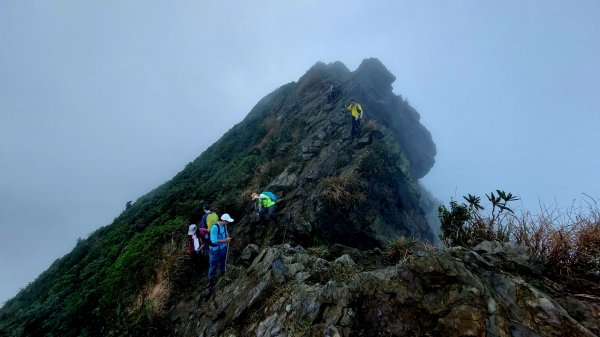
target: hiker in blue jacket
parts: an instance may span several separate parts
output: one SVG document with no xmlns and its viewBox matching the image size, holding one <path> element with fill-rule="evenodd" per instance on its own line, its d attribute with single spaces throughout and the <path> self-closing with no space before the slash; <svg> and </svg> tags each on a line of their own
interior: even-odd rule
<svg viewBox="0 0 600 337">
<path fill-rule="evenodd" d="M 231 223 L 234 221 L 227 212 L 221 216 L 220 221 L 213 225 L 210 231 L 209 238 L 210 236 L 210 244 L 209 261 L 210 265 L 208 273 L 208 278 L 209 286 L 213 286 L 215 283 L 215 277 L 217 273 L 217 267 L 222 275 L 225 273 L 226 262 L 227 258 L 228 246 L 231 240 L 227 228 L 227 224 Z"/>
</svg>

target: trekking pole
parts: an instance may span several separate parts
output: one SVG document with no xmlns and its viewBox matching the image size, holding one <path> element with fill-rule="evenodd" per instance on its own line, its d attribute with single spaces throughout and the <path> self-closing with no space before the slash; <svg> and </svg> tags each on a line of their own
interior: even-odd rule
<svg viewBox="0 0 600 337">
<path fill-rule="evenodd" d="M 227 269 L 227 263 L 229 252 L 229 244 L 227 244 L 227 249 L 225 262 L 225 266 L 224 270 L 225 270 L 224 274 L 226 273 Z"/>
<path fill-rule="evenodd" d="M 287 231 L 287 227 L 288 228 L 291 217 L 291 214 L 289 210 L 288 213 L 288 218 L 286 224 L 286 226 L 284 232 L 282 243 L 283 245 L 285 242 L 286 235 Z"/>
<path fill-rule="evenodd" d="M 225 262 L 225 266 L 224 270 L 225 270 L 224 274 L 226 273 L 227 269 L 227 263 L 229 252 L 229 243 L 227 243 L 227 249 Z M 227 229 L 227 235 L 229 235 L 229 231 Z M 230 236 L 229 236 L 230 238 L 232 237 Z"/>
</svg>

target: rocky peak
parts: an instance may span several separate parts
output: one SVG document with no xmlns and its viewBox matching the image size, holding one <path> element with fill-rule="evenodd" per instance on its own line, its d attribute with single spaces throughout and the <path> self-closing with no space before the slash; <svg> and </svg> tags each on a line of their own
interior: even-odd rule
<svg viewBox="0 0 600 337">
<path fill-rule="evenodd" d="M 386 245 L 392 239 L 401 236 L 414 236 L 432 241 L 433 236 L 419 205 L 421 194 L 417 179 L 424 175 L 433 164 L 435 149 L 429 133 L 419 122 L 417 112 L 393 94 L 391 84 L 396 79 L 377 58 L 364 61 L 356 71 L 351 72 L 340 62 L 327 64 L 320 62 L 311 67 L 298 81 L 280 88 L 260 101 L 250 114 L 265 128 L 266 135 L 254 146 L 250 152 L 266 156 L 279 166 L 269 169 L 274 174 L 259 189 L 268 189 L 283 197 L 279 204 L 280 222 L 287 242 L 310 245 L 319 240 L 362 248 L 369 248 Z M 350 116 L 345 107 L 352 97 L 362 105 L 365 112 L 361 137 L 352 140 Z M 253 217 L 243 217 L 238 227 L 250 242 L 258 239 L 253 236 Z"/>
<path fill-rule="evenodd" d="M 354 73 L 354 78 L 353 80 L 359 83 L 366 88 L 370 88 L 374 90 L 374 92 L 379 92 L 386 93 L 392 91 L 392 84 L 397 78 L 385 67 L 381 61 L 376 58 L 370 58 L 362 61 L 362 62 Z"/>
</svg>

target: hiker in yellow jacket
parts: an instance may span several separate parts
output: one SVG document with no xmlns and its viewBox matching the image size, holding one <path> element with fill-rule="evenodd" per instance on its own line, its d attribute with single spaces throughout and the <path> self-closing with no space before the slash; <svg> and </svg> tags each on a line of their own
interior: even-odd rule
<svg viewBox="0 0 600 337">
<path fill-rule="evenodd" d="M 352 127 L 351 136 L 354 137 L 359 137 L 360 135 L 360 123 L 363 117 L 363 110 L 360 104 L 359 104 L 353 99 L 351 99 L 350 104 L 346 105 L 346 109 L 351 112 L 352 122 Z"/>
<path fill-rule="evenodd" d="M 258 208 L 259 222 L 258 227 L 264 227 L 266 223 L 270 221 L 276 225 L 276 200 L 272 200 L 276 197 L 270 192 L 264 192 L 259 194 L 258 192 L 253 192 L 251 195 L 251 199 L 256 202 L 256 207 Z"/>
</svg>

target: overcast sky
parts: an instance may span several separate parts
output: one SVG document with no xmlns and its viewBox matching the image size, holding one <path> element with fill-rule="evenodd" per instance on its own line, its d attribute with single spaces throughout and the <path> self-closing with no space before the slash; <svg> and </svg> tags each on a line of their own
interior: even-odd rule
<svg viewBox="0 0 600 337">
<path fill-rule="evenodd" d="M 393 89 L 419 111 L 422 123 L 431 131 L 438 150 L 435 167 L 422 181 L 440 200 L 503 189 L 521 196 L 521 206 L 536 212 L 539 202 L 566 208 L 585 194 L 600 198 L 600 16 L 600 1 L 503 0 L 499 1 L 111 1 L 40 1 L 4 0 L 0 2 L 0 304 L 10 298 L 58 258 L 70 251 L 79 237 L 85 238 L 98 227 L 110 224 L 130 200 L 134 200 L 175 175 L 250 111 L 258 100 L 281 85 L 296 80 L 317 61 L 341 61 L 354 71 L 363 58 L 378 57 L 397 78 Z"/>
</svg>

